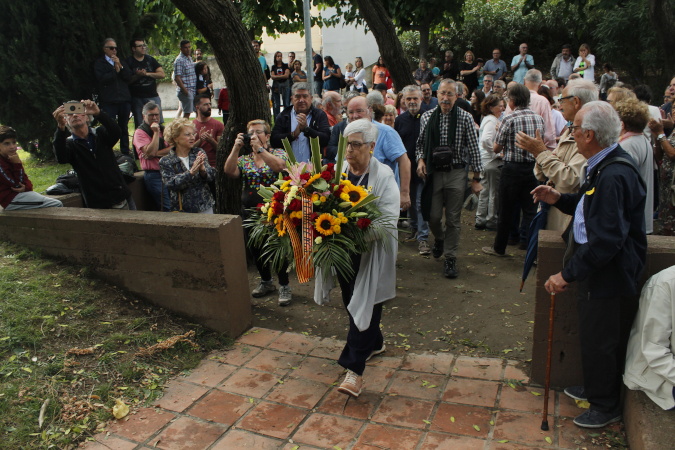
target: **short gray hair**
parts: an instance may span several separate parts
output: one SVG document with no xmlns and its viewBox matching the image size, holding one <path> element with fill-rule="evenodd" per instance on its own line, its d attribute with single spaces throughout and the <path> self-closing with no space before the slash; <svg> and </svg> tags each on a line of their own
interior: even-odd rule
<svg viewBox="0 0 675 450">
<path fill-rule="evenodd" d="M 346 106 L 349 101 L 353 98 L 360 96 L 360 92 L 357 90 L 349 90 L 344 94 L 343 98 L 343 102 L 345 106 Z"/>
<path fill-rule="evenodd" d="M 355 121 L 348 124 L 345 128 L 343 134 L 345 138 L 352 134 L 358 133 L 362 133 L 363 137 L 364 143 L 368 143 L 375 142 L 378 136 L 378 130 L 371 120 L 367 119 L 360 119 Z"/>
<path fill-rule="evenodd" d="M 326 91 L 323 96 L 322 103 L 324 107 L 328 106 L 328 104 L 332 104 L 337 100 L 341 99 L 340 95 L 337 92 L 333 91 Z"/>
<path fill-rule="evenodd" d="M 378 91 L 376 90 L 372 90 L 374 91 L 369 92 L 366 97 L 366 103 L 369 108 L 376 104 L 382 105 L 386 104 L 382 94 Z"/>
<path fill-rule="evenodd" d="M 291 94 L 294 95 L 299 90 L 310 90 L 309 87 L 308 83 L 304 82 L 297 82 L 299 83 L 294 83 L 291 90 Z"/>
<path fill-rule="evenodd" d="M 143 106 L 142 110 L 142 114 L 145 115 L 146 115 L 151 111 L 159 108 L 159 106 L 157 103 L 150 101 Z"/>
<path fill-rule="evenodd" d="M 318 94 L 314 94 L 312 97 L 312 106 L 315 108 L 320 108 L 322 105 L 322 100 L 320 96 Z"/>
<path fill-rule="evenodd" d="M 452 85 L 453 85 L 453 89 L 453 90 L 457 88 L 454 87 L 457 83 L 454 79 L 449 78 L 445 78 L 440 81 L 438 88 L 440 89 L 440 86 L 445 84 Z"/>
<path fill-rule="evenodd" d="M 621 122 L 618 114 L 610 103 L 602 101 L 593 101 L 586 104 L 579 111 L 584 113 L 581 125 L 582 130 L 593 130 L 595 134 L 595 138 L 597 142 L 603 149 L 608 147 L 617 142 L 619 138 L 621 129 Z"/>
<path fill-rule="evenodd" d="M 502 80 L 497 80 L 495 81 L 494 82 L 494 86 L 497 86 L 506 89 L 506 83 Z"/>
<path fill-rule="evenodd" d="M 402 90 L 401 93 L 405 96 L 414 92 L 422 96 L 422 92 L 421 88 L 417 85 L 407 85 L 409 86 L 405 86 Z"/>
<path fill-rule="evenodd" d="M 536 69 L 531 69 L 526 72 L 526 73 L 524 77 L 524 81 L 527 81 L 537 83 L 541 83 L 542 81 L 542 72 Z"/>
<path fill-rule="evenodd" d="M 569 81 L 566 87 L 568 92 L 568 95 L 573 96 L 578 98 L 582 105 L 599 100 L 599 94 L 597 86 L 592 81 L 584 79 L 574 79 L 576 80 Z"/>
</svg>

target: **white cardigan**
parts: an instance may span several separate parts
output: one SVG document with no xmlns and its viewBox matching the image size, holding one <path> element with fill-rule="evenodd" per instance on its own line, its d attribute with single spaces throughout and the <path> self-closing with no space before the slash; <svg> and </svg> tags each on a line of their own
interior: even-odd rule
<svg viewBox="0 0 675 450">
<path fill-rule="evenodd" d="M 675 401 L 673 397 L 673 389 L 675 382 L 675 265 L 651 277 L 642 290 L 638 312 L 632 327 L 628 344 L 625 373 L 623 377 L 625 385 L 632 390 L 642 390 L 659 406 L 665 410 L 675 408 Z"/>
<path fill-rule="evenodd" d="M 359 271 L 356 276 L 354 291 L 348 309 L 353 318 L 358 329 L 363 332 L 369 327 L 372 316 L 374 305 L 396 297 L 396 261 L 398 246 L 396 226 L 400 210 L 400 192 L 393 173 L 389 167 L 381 163 L 376 158 L 371 157 L 369 168 L 368 186 L 372 188 L 372 194 L 379 197 L 375 202 L 382 214 L 376 221 L 390 231 L 384 242 L 377 242 L 371 252 L 362 254 Z M 332 275 L 324 276 L 320 269 L 316 269 L 314 299 L 317 304 L 324 305 L 330 301 L 329 294 L 335 283 Z"/>
</svg>

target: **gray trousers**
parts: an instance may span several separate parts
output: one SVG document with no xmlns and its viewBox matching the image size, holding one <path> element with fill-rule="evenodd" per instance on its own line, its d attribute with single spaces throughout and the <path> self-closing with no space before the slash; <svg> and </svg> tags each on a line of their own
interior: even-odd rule
<svg viewBox="0 0 675 450">
<path fill-rule="evenodd" d="M 5 211 L 33 209 L 51 207 L 62 207 L 63 205 L 61 201 L 48 197 L 44 196 L 33 191 L 28 191 L 19 193 L 8 206 L 4 209 Z"/>
<path fill-rule="evenodd" d="M 462 206 L 467 182 L 465 169 L 457 169 L 449 172 L 433 172 L 433 186 L 429 225 L 435 240 L 444 240 L 444 258 L 456 258 L 459 242 L 461 225 L 460 220 Z M 445 229 L 443 229 L 442 218 L 445 209 Z"/>
<path fill-rule="evenodd" d="M 478 225 L 485 225 L 489 228 L 497 228 L 498 218 L 499 199 L 498 195 L 501 172 L 501 166 L 503 162 L 499 157 L 484 166 L 483 176 L 481 183 L 483 190 L 480 192 L 476 215 L 476 219 L 475 223 Z"/>
</svg>

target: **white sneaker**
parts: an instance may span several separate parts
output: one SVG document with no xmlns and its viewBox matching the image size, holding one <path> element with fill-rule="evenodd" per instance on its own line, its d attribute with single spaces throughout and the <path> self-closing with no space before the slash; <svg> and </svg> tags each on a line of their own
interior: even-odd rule
<svg viewBox="0 0 675 450">
<path fill-rule="evenodd" d="M 386 345 L 383 343 L 381 348 L 376 350 L 373 350 L 369 356 L 367 357 L 366 361 L 368 361 L 373 357 L 386 351 Z"/>
<path fill-rule="evenodd" d="M 289 305 L 292 299 L 292 292 L 290 286 L 286 285 L 285 286 L 281 285 L 279 289 L 279 293 L 278 302 L 279 306 L 285 306 Z"/>
</svg>

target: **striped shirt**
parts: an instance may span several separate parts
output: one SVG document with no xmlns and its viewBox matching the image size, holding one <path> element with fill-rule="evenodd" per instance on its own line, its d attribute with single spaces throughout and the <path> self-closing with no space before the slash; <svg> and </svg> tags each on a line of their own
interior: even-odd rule
<svg viewBox="0 0 675 450">
<path fill-rule="evenodd" d="M 528 162 L 535 163 L 535 158 L 530 153 L 516 146 L 516 134 L 521 131 L 534 138 L 537 129 L 542 137 L 544 134 L 544 121 L 542 117 L 528 108 L 519 108 L 514 111 L 503 118 L 502 122 L 499 126 L 495 139 L 495 143 L 503 146 L 504 162 L 524 163 Z"/>
<path fill-rule="evenodd" d="M 449 146 L 454 150 L 452 160 L 453 164 L 470 164 L 472 171 L 479 173 L 483 171 L 478 142 L 478 134 L 471 115 L 457 106 L 457 117 L 454 146 L 448 143 L 448 139 L 450 120 L 450 113 L 444 114 L 440 113 L 440 139 L 439 146 Z M 431 116 L 438 106 L 435 108 L 427 111 L 421 116 L 420 123 L 420 131 L 416 146 L 416 157 L 418 161 L 424 158 L 425 149 L 424 148 L 426 126 Z"/>
<path fill-rule="evenodd" d="M 584 244 L 588 242 L 583 211 L 585 194 L 583 195 L 577 205 L 574 216 L 573 230 L 575 241 L 579 244 Z M 617 147 L 618 143 L 615 143 L 609 147 L 592 156 L 592 157 L 588 159 L 588 163 L 584 174 L 582 174 L 582 187 L 588 180 L 587 174 L 592 173 L 594 168 L 612 151 Z"/>
</svg>

